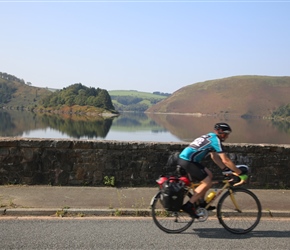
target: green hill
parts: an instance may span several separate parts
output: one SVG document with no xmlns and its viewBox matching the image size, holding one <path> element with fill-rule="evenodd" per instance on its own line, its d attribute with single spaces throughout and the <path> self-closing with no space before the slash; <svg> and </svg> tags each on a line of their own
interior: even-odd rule
<svg viewBox="0 0 290 250">
<path fill-rule="evenodd" d="M 0 107 L 3 107 L 13 109 L 26 109 L 30 110 L 35 109 L 45 109 L 50 111 L 56 108 L 59 110 L 61 105 L 64 105 L 68 107 L 75 105 L 78 113 L 87 113 L 93 111 L 83 110 L 82 106 L 94 107 L 120 111 L 136 111 L 143 112 L 153 105 L 168 97 L 171 94 L 159 92 L 148 93 L 131 90 L 117 90 L 109 91 L 97 88 L 89 88 L 80 84 L 74 84 L 61 90 L 45 88 L 34 87 L 29 83 L 25 83 L 25 81 L 9 74 L 0 72 Z"/>
<path fill-rule="evenodd" d="M 25 83 L 25 81 L 14 76 L 9 74 L 0 72 L 0 106 L 8 108 L 21 109 L 31 109 L 37 106 L 40 99 L 50 94 L 52 92 L 48 90 L 49 89 L 30 86 L 30 83 Z"/>
<path fill-rule="evenodd" d="M 96 89 L 91 87 L 89 88 L 79 83 L 74 84 L 60 90 L 35 87 L 32 87 L 30 83 L 25 83 L 25 81 L 9 74 L 0 72 L 0 107 L 11 109 L 21 109 L 55 113 L 69 113 L 88 114 L 92 115 L 101 114 L 105 116 L 110 116 L 110 113 L 116 115 L 117 113 L 112 103 L 111 98 L 106 90 L 98 88 Z"/>
<path fill-rule="evenodd" d="M 76 104 L 79 113 L 93 113 L 93 111 L 83 111 L 82 105 L 99 105 L 98 107 L 112 110 L 123 111 L 132 111 L 154 113 L 177 113 L 201 115 L 235 115 L 244 117 L 251 116 L 279 116 L 283 117 L 288 116 L 290 99 L 290 77 L 258 76 L 238 76 L 196 83 L 184 87 L 171 94 L 156 92 L 150 93 L 133 90 L 119 90 L 109 91 L 85 87 L 80 84 L 76 84 L 61 90 L 52 90 L 45 88 L 35 87 L 21 79 L 9 74 L 0 72 L 0 107 L 19 109 L 28 109 L 30 110 L 41 107 L 40 103 L 45 106 L 53 106 L 59 108 L 59 106 L 68 101 L 69 105 Z M 79 102 L 74 104 L 72 99 Z M 73 95 L 66 94 L 73 91 Z M 96 95 L 89 95 L 92 91 Z"/>
<path fill-rule="evenodd" d="M 244 117 L 251 116 L 269 116 L 277 109 L 281 106 L 286 105 L 290 102 L 290 77 L 288 76 L 283 77 L 261 76 L 237 76 L 232 77 L 202 82 L 189 85 L 178 90 L 169 97 L 149 108 L 146 112 L 151 113 L 176 113 L 204 115 L 235 115 Z"/>
<path fill-rule="evenodd" d="M 74 105 L 85 106 L 89 106 L 111 110 L 115 110 L 110 97 L 107 90 L 102 89 L 98 88 L 96 89 L 91 87 L 89 88 L 85 86 L 80 83 L 77 83 L 52 93 L 48 96 L 44 97 L 40 102 L 45 108 L 50 107 L 59 107 L 65 105 L 70 107 Z"/>
<path fill-rule="evenodd" d="M 134 90 L 114 90 L 108 92 L 111 97 L 113 104 L 118 111 L 130 111 L 143 112 L 153 105 L 159 102 L 169 96 L 170 96 L 170 94 L 157 92 L 150 93 L 146 92 L 141 92 Z"/>
</svg>

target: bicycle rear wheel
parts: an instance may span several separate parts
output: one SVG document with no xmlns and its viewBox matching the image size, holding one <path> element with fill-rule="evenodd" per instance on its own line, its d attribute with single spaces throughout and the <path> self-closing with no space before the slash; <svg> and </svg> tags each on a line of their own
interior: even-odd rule
<svg viewBox="0 0 290 250">
<path fill-rule="evenodd" d="M 217 210 L 217 216 L 219 221 L 225 229 L 232 233 L 237 234 L 244 234 L 249 232 L 253 230 L 258 224 L 260 220 L 261 216 L 261 210 L 262 210 L 260 202 L 255 194 L 248 190 L 243 188 L 237 187 L 231 187 L 233 197 L 231 197 L 230 190 L 225 193 L 220 199 L 218 203 Z M 233 202 L 234 199 L 239 209 L 237 209 Z"/>
<path fill-rule="evenodd" d="M 184 231 L 190 227 L 194 221 L 194 219 L 192 218 L 186 213 L 182 211 L 174 212 L 176 211 L 168 211 L 164 209 L 160 201 L 160 192 L 152 199 L 151 204 L 151 210 L 152 214 L 151 214 L 154 222 L 158 228 L 167 233 L 180 233 Z"/>
</svg>

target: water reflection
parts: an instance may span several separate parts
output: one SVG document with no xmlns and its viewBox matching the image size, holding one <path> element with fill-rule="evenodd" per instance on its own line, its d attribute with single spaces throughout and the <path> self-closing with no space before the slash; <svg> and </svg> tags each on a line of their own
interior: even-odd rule
<svg viewBox="0 0 290 250">
<path fill-rule="evenodd" d="M 4 137 L 5 136 L 11 137 L 12 136 L 21 136 L 24 134 L 33 137 L 33 131 L 45 133 L 52 130 L 57 131 L 61 134 L 66 134 L 66 138 L 75 138 L 79 139 L 83 137 L 90 138 L 98 138 L 96 137 L 104 138 L 106 137 L 111 127 L 112 123 L 112 119 L 104 119 L 100 117 L 92 117 L 73 115 L 62 115 L 40 114 L 36 114 L 31 112 L 23 111 L 0 111 L 1 124 L 0 131 L 0 136 Z"/>
<path fill-rule="evenodd" d="M 227 140 L 228 143 L 236 143 L 275 144 L 290 144 L 290 123 L 281 123 L 271 121 L 273 120 L 255 119 L 243 119 L 239 117 L 206 117 L 208 116 L 199 117 L 184 115 L 174 115 L 148 114 L 148 116 L 183 141 L 188 142 L 199 136 L 213 130 L 213 125 L 217 122 L 226 122 L 230 124 L 233 130 L 233 132 Z"/>
<path fill-rule="evenodd" d="M 290 135 L 290 122 L 288 121 L 274 121 L 271 123 L 273 123 L 276 128 L 277 126 L 277 128 L 280 132 L 285 133 L 289 135 Z"/>
<path fill-rule="evenodd" d="M 13 134 L 13 130 L 15 130 L 16 126 L 8 112 L 0 112 L 0 135 L 3 136 L 11 136 L 9 135 Z"/>
<path fill-rule="evenodd" d="M 158 124 L 153 120 L 148 117 L 145 113 L 126 112 L 121 114 L 119 117 L 115 118 L 113 122 L 112 130 L 117 131 L 151 131 L 156 133 L 161 132 L 166 132 L 167 130 L 162 127 L 162 126 Z"/>
<path fill-rule="evenodd" d="M 1 118 L 0 127 L 0 136 L 4 137 L 6 136 L 10 137 L 11 136 L 21 136 L 23 132 L 32 131 L 30 130 L 45 128 L 46 126 L 42 123 L 40 122 L 38 118 L 34 113 L 21 111 L 7 111 L 3 110 L 2 112 L 0 109 L 0 120 Z"/>
<path fill-rule="evenodd" d="M 237 117 L 220 118 L 216 117 L 199 117 L 180 115 L 170 115 L 135 113 L 123 113 L 118 117 L 110 119 L 104 119 L 100 117 L 75 116 L 63 116 L 42 114 L 42 115 L 24 111 L 8 111 L 2 110 L 0 113 L 0 136 L 5 137 L 16 137 L 16 136 L 40 138 L 63 138 L 86 139 L 100 139 L 130 141 L 136 141 L 185 142 L 189 142 L 202 134 L 212 131 L 213 125 L 217 122 L 224 121 L 229 123 L 233 129 L 233 133 L 230 136 L 227 142 L 232 143 L 256 143 L 260 144 L 264 143 L 277 144 L 290 144 L 290 123 L 259 119 L 244 119 Z"/>
<path fill-rule="evenodd" d="M 46 114 L 42 116 L 42 122 L 49 127 L 60 131 L 66 134 L 70 137 L 79 139 L 83 137 L 88 137 L 86 138 L 92 139 L 97 137 L 104 138 L 106 137 L 111 127 L 112 123 L 112 119 L 105 119 L 98 117 L 92 117 L 76 116 L 78 115 L 64 117 L 53 115 L 46 115 Z"/>
</svg>

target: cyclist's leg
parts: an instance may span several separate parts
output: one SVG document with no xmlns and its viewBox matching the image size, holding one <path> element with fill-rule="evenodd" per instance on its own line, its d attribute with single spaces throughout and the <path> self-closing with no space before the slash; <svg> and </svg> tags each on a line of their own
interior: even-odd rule
<svg viewBox="0 0 290 250">
<path fill-rule="evenodd" d="M 210 170 L 202 165 L 202 164 L 195 162 L 186 161 L 182 159 L 178 159 L 178 165 L 180 166 L 190 175 L 191 181 L 199 181 L 200 185 L 195 189 L 195 193 L 192 197 L 190 201 L 193 203 L 197 201 L 200 198 L 204 197 L 205 194 L 212 185 L 212 178 L 213 176 Z"/>
<path fill-rule="evenodd" d="M 197 163 L 196 162 L 191 164 L 187 167 L 188 171 L 192 177 L 194 179 L 200 182 L 200 185 L 195 189 L 195 193 L 190 201 L 193 203 L 200 199 L 203 199 L 205 195 L 208 190 L 212 185 L 212 178 L 213 176 L 211 171 L 207 168 L 202 165 L 203 164 Z"/>
<path fill-rule="evenodd" d="M 192 180 L 200 181 L 200 185 L 196 188 L 194 193 L 193 195 L 187 203 L 183 205 L 182 209 L 187 212 L 192 216 L 196 217 L 196 218 L 200 217 L 196 214 L 195 209 L 195 205 L 199 198 L 203 197 L 208 189 L 211 187 L 212 183 L 212 175 L 210 171 L 202 165 L 199 163 L 195 163 L 183 160 L 184 159 L 179 159 L 178 164 L 185 169 L 187 173 L 189 173 L 190 176 Z M 193 213 L 191 212 L 194 211 Z"/>
<path fill-rule="evenodd" d="M 191 197 L 190 202 L 194 204 L 196 202 L 201 198 L 202 199 L 204 199 L 205 194 L 212 185 L 212 180 L 210 176 L 208 176 L 201 181 L 200 180 L 200 184 L 195 190 L 195 192 L 193 196 Z"/>
<path fill-rule="evenodd" d="M 196 188 L 194 193 L 188 202 L 183 205 L 182 207 L 183 211 L 184 211 L 190 214 L 191 217 L 200 218 L 203 214 L 202 212 L 201 214 L 195 209 L 197 209 L 196 202 L 202 197 L 204 197 L 205 192 L 208 190 L 211 185 L 211 180 L 210 176 L 207 176 L 206 178 L 201 181 L 200 180 L 200 185 Z M 203 207 L 207 206 L 206 205 L 205 201 L 204 203 L 198 203 Z M 213 208 L 209 210 L 211 210 L 215 209 L 215 207 L 211 207 Z"/>
<path fill-rule="evenodd" d="M 212 180 L 213 176 L 212 172 L 207 168 L 205 166 L 204 170 L 205 170 L 207 174 L 209 178 L 210 176 L 210 179 L 211 183 L 210 183 L 207 185 L 206 186 L 203 190 L 201 197 L 200 198 L 199 197 L 200 201 L 204 202 L 205 200 L 205 195 L 210 188 L 211 188 L 212 184 Z"/>
</svg>

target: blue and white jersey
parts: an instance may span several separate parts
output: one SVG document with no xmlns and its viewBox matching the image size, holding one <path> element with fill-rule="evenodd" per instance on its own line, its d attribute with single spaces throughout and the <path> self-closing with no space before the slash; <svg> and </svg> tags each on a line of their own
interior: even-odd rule
<svg viewBox="0 0 290 250">
<path fill-rule="evenodd" d="M 222 153 L 223 151 L 222 145 L 220 140 L 216 134 L 214 133 L 209 133 L 207 134 L 202 136 L 196 139 L 187 147 L 180 153 L 179 157 L 187 161 L 195 162 L 199 162 L 204 158 L 211 152 L 213 152 Z"/>
</svg>

